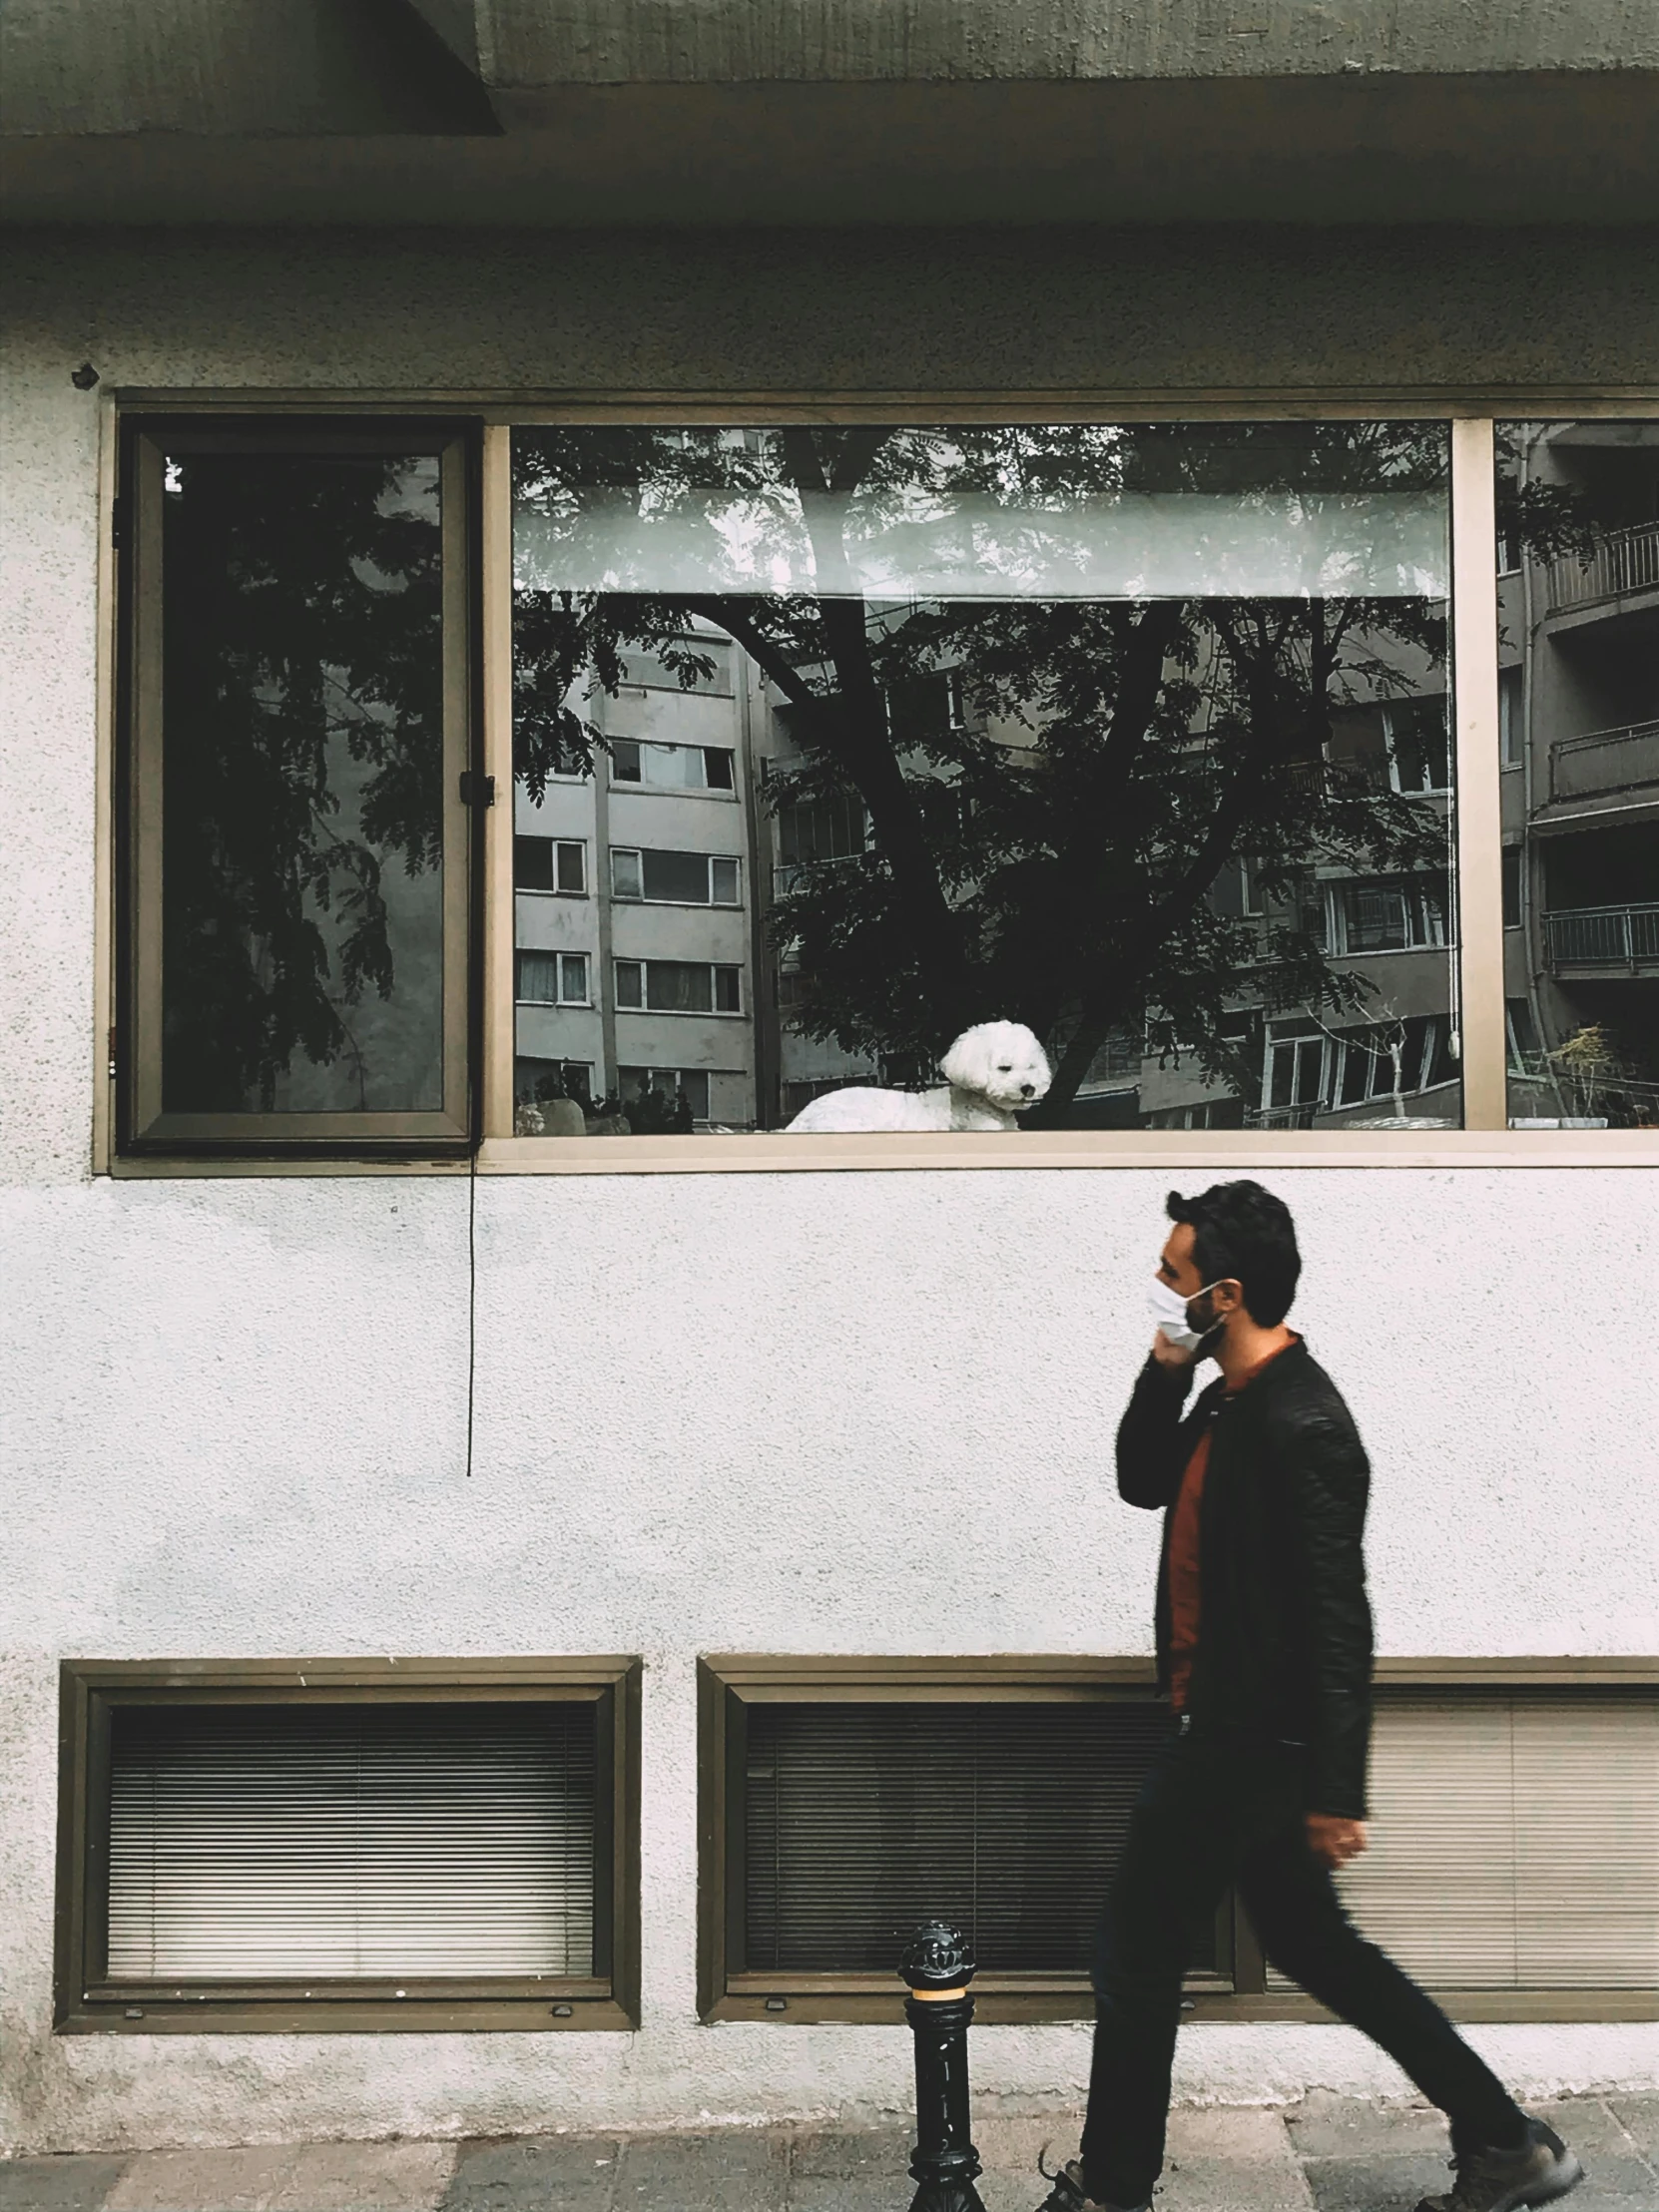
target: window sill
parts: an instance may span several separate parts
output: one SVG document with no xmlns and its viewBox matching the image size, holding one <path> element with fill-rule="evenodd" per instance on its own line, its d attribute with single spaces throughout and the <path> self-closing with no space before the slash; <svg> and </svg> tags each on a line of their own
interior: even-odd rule
<svg viewBox="0 0 1659 2212">
<path fill-rule="evenodd" d="M 1222 1170 L 1352 1169 L 1466 1170 L 1652 1169 L 1659 1166 L 1659 1130 L 1556 1131 L 1456 1130 L 1420 1135 L 1412 1132 L 1152 1130 L 1141 1131 L 993 1133 L 891 1133 L 791 1135 L 785 1131 L 620 1138 L 490 1137 L 475 1158 L 479 1175 L 648 1174 L 1176 1170 L 1191 1174 Z M 370 1176 L 469 1175 L 469 1159 L 246 1156 L 117 1156 L 102 1172 L 117 1180 Z"/>
<path fill-rule="evenodd" d="M 1449 1130 L 1432 1132 L 1148 1130 L 1093 1132 L 970 1132 L 790 1135 L 786 1130 L 730 1135 L 579 1139 L 486 1139 L 478 1156 L 479 1174 L 879 1172 L 1088 1169 L 1350 1168 L 1648 1167 L 1659 1165 L 1659 1131 L 1546 1132 Z"/>
<path fill-rule="evenodd" d="M 810 1977 L 729 1988 L 702 2016 L 709 2025 L 740 2020 L 784 2027 L 828 2024 L 903 2026 L 905 1990 L 882 1977 L 821 1977 L 830 1986 L 812 1987 Z M 1659 1990 L 1447 1990 L 1431 1988 L 1429 1992 L 1452 2019 L 1465 2023 L 1647 2022 L 1659 2018 Z M 1095 2015 L 1092 1991 L 1085 1977 L 1050 1977 L 1049 1987 L 1031 1986 L 1044 1977 L 986 1976 L 971 1982 L 976 2025 L 1030 2025 L 1091 2021 Z M 1237 1992 L 1200 1984 L 1187 1985 L 1183 2022 L 1336 2024 L 1336 2014 L 1299 1991 Z"/>
<path fill-rule="evenodd" d="M 736 804 L 739 795 L 734 791 L 719 789 L 706 789 L 613 779 L 609 787 L 610 796 L 634 794 L 648 796 Z"/>
<path fill-rule="evenodd" d="M 640 2020 L 612 1996 L 562 1995 L 553 1987 L 536 1999 L 464 1997 L 395 2001 L 342 1998 L 308 2002 L 274 1999 L 234 2002 L 212 1997 L 154 2000 L 140 1992 L 110 2003 L 77 2004 L 55 2022 L 55 2032 L 65 2034 L 282 2033 L 289 2034 L 421 2032 L 534 2032 L 558 2030 L 633 2032 Z"/>
</svg>

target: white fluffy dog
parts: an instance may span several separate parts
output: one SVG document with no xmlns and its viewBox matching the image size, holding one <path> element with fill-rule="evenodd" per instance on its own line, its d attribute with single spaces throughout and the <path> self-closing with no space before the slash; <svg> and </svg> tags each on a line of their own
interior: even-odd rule
<svg viewBox="0 0 1659 2212">
<path fill-rule="evenodd" d="M 814 1099 L 787 1127 L 793 1132 L 948 1131 L 1007 1131 L 1016 1128 L 1015 1112 L 1036 1104 L 1051 1086 L 1051 1068 L 1038 1038 L 1022 1024 L 994 1020 L 971 1027 L 957 1037 L 939 1064 L 945 1087 L 916 1092 L 877 1088 L 843 1088 Z"/>
</svg>

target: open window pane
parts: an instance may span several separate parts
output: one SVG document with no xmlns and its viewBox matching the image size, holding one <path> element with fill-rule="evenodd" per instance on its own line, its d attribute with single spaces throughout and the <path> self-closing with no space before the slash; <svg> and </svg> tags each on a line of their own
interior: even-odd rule
<svg viewBox="0 0 1659 2212">
<path fill-rule="evenodd" d="M 551 891 L 556 888 L 554 853 L 555 847 L 552 840 L 542 836 L 514 836 L 514 875 L 517 889 Z"/>
<path fill-rule="evenodd" d="M 1446 1128 L 1461 1122 L 1453 990 L 1452 726 L 1446 662 L 1447 434 L 1443 423 L 1288 423 L 717 429 L 582 427 L 514 432 L 515 801 L 519 830 L 600 838 L 614 851 L 607 895 L 665 909 L 615 915 L 613 941 L 614 1033 L 519 1036 L 521 1053 L 615 1051 L 618 1064 L 741 1069 L 731 1127 L 784 1128 L 803 1105 L 842 1127 L 1061 1127 Z M 940 1061 L 962 1031 L 991 1021 L 1019 1028 L 955 1096 L 941 1090 Z M 676 1035 L 660 1021 L 742 1012 L 742 1055 L 720 1025 Z M 666 980 L 673 969 L 714 975 L 711 999 Z M 1352 1073 L 1370 1052 L 1385 1057 L 1385 1089 Z M 616 874 L 618 846 L 639 853 L 639 876 Z M 1284 1066 L 1287 1036 L 1312 1040 Z"/>
<path fill-rule="evenodd" d="M 112 1716 L 107 1976 L 114 1981 L 375 1980 L 388 1977 L 585 1976 L 594 1973 L 596 1867 L 596 1706 L 574 1703 L 489 1705 L 119 1707 Z"/>
<path fill-rule="evenodd" d="M 127 1021 L 131 1031 L 124 1120 L 127 1141 L 162 1143 L 458 1137 L 465 1131 L 466 836 L 458 783 L 465 764 L 464 473 L 459 445 L 420 437 L 392 447 L 324 434 L 249 442 L 202 432 L 141 432 L 127 449 L 135 525 Z"/>
<path fill-rule="evenodd" d="M 1659 1126 L 1659 421 L 1521 421 L 1498 425 L 1500 720 L 1505 853 L 1505 995 L 1511 1009 L 1508 1102 L 1513 1127 L 1627 1128 Z"/>
</svg>

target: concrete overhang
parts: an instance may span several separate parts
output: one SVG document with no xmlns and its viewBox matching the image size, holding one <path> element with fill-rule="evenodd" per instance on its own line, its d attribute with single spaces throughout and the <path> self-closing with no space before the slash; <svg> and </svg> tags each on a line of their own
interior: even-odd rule
<svg viewBox="0 0 1659 2212">
<path fill-rule="evenodd" d="M 1649 223 L 1659 219 L 1659 9 L 1647 0 L 8 0 L 0 26 L 0 184 L 11 223 L 799 224 L 1269 222 Z"/>
</svg>

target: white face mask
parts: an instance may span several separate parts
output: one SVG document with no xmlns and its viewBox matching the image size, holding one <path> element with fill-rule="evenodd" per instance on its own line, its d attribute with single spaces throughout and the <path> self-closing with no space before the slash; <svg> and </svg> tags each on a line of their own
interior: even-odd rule
<svg viewBox="0 0 1659 2212">
<path fill-rule="evenodd" d="M 1194 1351 L 1212 1331 L 1196 1332 L 1188 1324 L 1188 1313 L 1191 1306 L 1218 1285 L 1205 1286 L 1189 1300 L 1155 1277 L 1148 1295 L 1149 1311 L 1166 1340 L 1175 1350 Z"/>
</svg>

